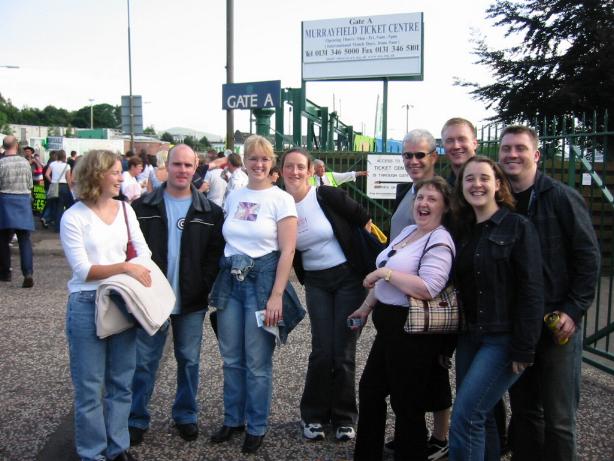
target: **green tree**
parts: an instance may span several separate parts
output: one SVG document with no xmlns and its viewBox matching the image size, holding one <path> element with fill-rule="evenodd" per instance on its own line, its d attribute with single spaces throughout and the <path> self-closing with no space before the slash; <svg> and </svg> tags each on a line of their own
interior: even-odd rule
<svg viewBox="0 0 614 461">
<path fill-rule="evenodd" d="M 519 37 L 519 44 L 500 50 L 490 48 L 483 37 L 477 39 L 474 52 L 478 58 L 477 63 L 490 67 L 494 82 L 486 85 L 459 80 L 457 84 L 472 88 L 473 97 L 486 103 L 486 107 L 496 109 L 499 115 L 493 118 L 508 122 L 516 119 L 541 115 L 556 115 L 614 108 L 614 41 L 612 37 L 614 29 L 614 0 L 496 0 L 487 10 L 487 18 L 494 20 L 496 26 L 505 28 L 505 37 Z"/>
<path fill-rule="evenodd" d="M 154 125 L 150 125 L 143 130 L 143 132 L 145 135 L 156 136 L 156 132 L 154 127 L 152 126 Z"/>
<path fill-rule="evenodd" d="M 199 143 L 202 151 L 203 150 L 206 150 L 212 147 L 207 137 L 205 136 L 204 136 L 200 139 Z"/>
<path fill-rule="evenodd" d="M 199 144 L 197 139 L 194 137 L 189 135 L 184 137 L 183 143 L 191 147 L 194 151 L 198 151 Z"/>
<path fill-rule="evenodd" d="M 169 132 L 165 132 L 161 135 L 160 139 L 163 141 L 171 143 L 174 143 L 174 139 L 172 135 L 173 134 L 167 133 Z"/>
</svg>

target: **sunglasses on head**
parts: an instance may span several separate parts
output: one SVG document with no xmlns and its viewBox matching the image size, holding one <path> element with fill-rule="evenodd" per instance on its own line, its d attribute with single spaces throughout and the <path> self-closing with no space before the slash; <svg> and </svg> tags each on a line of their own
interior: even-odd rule
<svg viewBox="0 0 614 461">
<path fill-rule="evenodd" d="M 424 158 L 428 155 L 435 151 L 433 150 L 427 153 L 421 152 L 406 152 L 402 153 L 402 155 L 405 159 L 410 160 L 414 158 L 414 157 L 418 160 L 420 160 Z"/>
<path fill-rule="evenodd" d="M 379 263 L 378 268 L 381 268 L 385 266 L 390 258 L 396 254 L 397 250 L 395 249 L 391 249 L 386 256 L 387 259 L 383 260 Z"/>
</svg>

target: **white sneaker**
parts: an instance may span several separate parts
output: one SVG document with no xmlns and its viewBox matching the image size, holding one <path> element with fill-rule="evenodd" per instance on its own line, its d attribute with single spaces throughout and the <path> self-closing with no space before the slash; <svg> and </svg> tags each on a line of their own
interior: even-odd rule
<svg viewBox="0 0 614 461">
<path fill-rule="evenodd" d="M 325 438 L 325 434 L 322 425 L 318 423 L 306 423 L 303 421 L 301 421 L 303 431 L 303 435 L 305 439 L 312 440 L 322 440 Z"/>
<path fill-rule="evenodd" d="M 337 428 L 335 436 L 338 441 L 348 441 L 354 439 L 356 435 L 355 432 L 354 428 L 350 426 L 341 426 Z"/>
</svg>

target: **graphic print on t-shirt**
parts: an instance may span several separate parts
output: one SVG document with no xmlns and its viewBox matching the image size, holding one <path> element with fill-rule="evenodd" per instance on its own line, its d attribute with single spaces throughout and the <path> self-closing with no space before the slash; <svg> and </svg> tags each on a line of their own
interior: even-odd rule
<svg viewBox="0 0 614 461">
<path fill-rule="evenodd" d="M 239 202 L 237 209 L 234 216 L 234 219 L 250 221 L 257 221 L 258 213 L 260 209 L 260 203 L 244 202 Z"/>
<path fill-rule="evenodd" d="M 184 217 L 177 220 L 176 225 L 179 230 L 183 230 L 184 229 L 185 221 L 185 217 Z"/>
</svg>

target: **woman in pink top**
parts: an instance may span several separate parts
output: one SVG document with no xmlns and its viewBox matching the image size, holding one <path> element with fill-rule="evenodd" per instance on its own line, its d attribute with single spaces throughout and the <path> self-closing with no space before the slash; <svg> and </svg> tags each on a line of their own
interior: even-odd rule
<svg viewBox="0 0 614 461">
<path fill-rule="evenodd" d="M 377 269 L 366 276 L 363 283 L 370 291 L 361 307 L 352 314 L 349 318 L 361 318 L 363 326 L 372 310 L 373 320 L 377 333 L 361 378 L 359 388 L 359 419 L 354 459 L 373 461 L 382 460 L 386 420 L 386 397 L 390 394 L 390 402 L 396 417 L 394 444 L 395 459 L 427 460 L 427 431 L 424 414 L 428 395 L 427 389 L 431 373 L 439 366 L 439 355 L 450 340 L 449 335 L 414 335 L 405 333 L 403 329 L 408 313 L 408 295 L 421 299 L 432 299 L 447 285 L 455 250 L 452 239 L 442 222 L 449 209 L 450 195 L 449 187 L 443 178 L 436 177 L 415 183 L 416 196 L 413 209 L 415 224 L 406 227 L 377 258 Z"/>
</svg>

